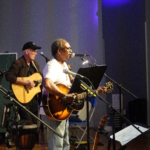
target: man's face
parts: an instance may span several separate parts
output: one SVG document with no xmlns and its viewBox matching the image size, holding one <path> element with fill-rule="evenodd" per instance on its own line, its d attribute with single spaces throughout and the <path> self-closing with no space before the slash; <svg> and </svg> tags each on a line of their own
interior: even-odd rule
<svg viewBox="0 0 150 150">
<path fill-rule="evenodd" d="M 34 60 L 37 54 L 37 50 L 29 49 L 26 50 L 29 52 L 27 52 L 29 60 Z"/>
<path fill-rule="evenodd" d="M 70 59 L 72 51 L 71 47 L 69 43 L 65 41 L 63 44 L 63 48 L 61 50 L 61 54 L 64 61 L 68 60 L 69 59 Z"/>
</svg>

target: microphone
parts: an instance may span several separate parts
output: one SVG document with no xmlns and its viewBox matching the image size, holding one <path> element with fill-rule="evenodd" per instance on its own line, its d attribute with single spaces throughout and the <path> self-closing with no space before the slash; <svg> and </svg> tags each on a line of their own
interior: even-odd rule
<svg viewBox="0 0 150 150">
<path fill-rule="evenodd" d="M 71 71 L 65 68 L 64 67 L 63 72 L 66 74 L 71 74 L 72 76 L 76 76 L 78 78 L 85 78 L 85 77 L 81 75 Z"/>
<path fill-rule="evenodd" d="M 71 56 L 72 58 L 77 57 L 81 57 L 90 56 L 87 54 L 78 54 L 72 53 Z"/>
<path fill-rule="evenodd" d="M 42 56 L 46 59 L 46 63 L 50 60 L 42 53 L 44 52 L 40 52 L 41 56 Z"/>
</svg>

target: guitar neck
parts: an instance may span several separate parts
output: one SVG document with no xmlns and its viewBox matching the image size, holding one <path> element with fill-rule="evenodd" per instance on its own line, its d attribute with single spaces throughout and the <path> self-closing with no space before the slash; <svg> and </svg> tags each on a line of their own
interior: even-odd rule
<svg viewBox="0 0 150 150">
<path fill-rule="evenodd" d="M 83 99 L 87 98 L 86 97 L 86 92 L 82 92 L 84 93 L 78 94 L 76 95 L 78 100 Z"/>
<path fill-rule="evenodd" d="M 109 116 L 105 115 L 101 118 L 98 128 L 99 129 L 103 129 L 106 124 L 108 117 Z M 96 132 L 94 141 L 93 148 L 92 150 L 97 150 L 98 148 L 99 136 L 100 136 L 98 132 Z"/>
</svg>

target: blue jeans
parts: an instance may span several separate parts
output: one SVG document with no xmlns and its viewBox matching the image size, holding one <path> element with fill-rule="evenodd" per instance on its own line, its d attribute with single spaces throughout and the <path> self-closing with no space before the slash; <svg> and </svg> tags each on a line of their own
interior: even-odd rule
<svg viewBox="0 0 150 150">
<path fill-rule="evenodd" d="M 47 116 L 43 115 L 42 114 L 41 119 L 46 123 L 53 129 L 58 133 L 64 137 L 62 138 L 58 136 L 58 135 L 48 128 L 47 129 L 47 138 L 48 146 L 49 150 L 70 150 L 69 135 L 69 124 L 68 119 L 66 120 L 60 121 L 50 120 Z"/>
</svg>

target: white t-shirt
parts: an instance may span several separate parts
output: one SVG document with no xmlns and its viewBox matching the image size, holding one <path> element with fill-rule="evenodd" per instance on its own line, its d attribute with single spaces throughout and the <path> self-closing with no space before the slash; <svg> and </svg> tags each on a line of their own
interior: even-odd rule
<svg viewBox="0 0 150 150">
<path fill-rule="evenodd" d="M 70 80 L 69 75 L 64 73 L 63 70 L 64 68 L 68 69 L 68 67 L 66 63 L 64 61 L 64 67 L 55 59 L 51 59 L 45 66 L 43 70 L 43 75 L 44 79 L 47 78 L 51 79 L 56 85 L 59 84 L 65 85 L 65 86 L 69 88 L 71 87 L 71 83 Z M 43 88 L 42 92 L 44 95 L 48 95 L 48 93 L 44 87 Z M 41 115 L 45 115 L 44 110 L 43 112 L 43 107 L 40 107 L 40 113 Z"/>
</svg>

